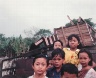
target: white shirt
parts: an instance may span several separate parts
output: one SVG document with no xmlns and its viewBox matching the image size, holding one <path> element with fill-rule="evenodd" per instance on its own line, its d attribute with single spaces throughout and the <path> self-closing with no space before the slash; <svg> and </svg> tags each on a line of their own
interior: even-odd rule
<svg viewBox="0 0 96 78">
<path fill-rule="evenodd" d="M 34 75 L 27 77 L 29 78 L 35 78 L 32 76 Z M 45 78 L 49 78 L 47 77 L 45 76 Z"/>
<path fill-rule="evenodd" d="M 92 67 L 86 74 L 84 78 L 96 78 L 96 72 Z"/>
</svg>

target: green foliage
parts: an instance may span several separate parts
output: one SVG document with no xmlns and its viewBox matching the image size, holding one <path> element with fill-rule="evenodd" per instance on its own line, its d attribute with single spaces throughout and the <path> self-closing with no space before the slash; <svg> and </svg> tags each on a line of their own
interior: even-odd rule
<svg viewBox="0 0 96 78">
<path fill-rule="evenodd" d="M 37 40 L 41 38 L 41 37 L 45 37 L 53 35 L 52 34 L 50 30 L 40 29 L 36 34 L 35 33 L 33 38 L 37 39 Z"/>
<path fill-rule="evenodd" d="M 94 28 L 95 28 L 96 25 L 92 22 L 92 18 L 88 18 L 90 19 L 84 19 L 88 24 Z"/>
<path fill-rule="evenodd" d="M 72 20 L 75 25 L 77 24 L 77 19 L 74 19 Z M 71 23 L 67 23 L 65 26 L 68 27 L 73 25 Z"/>
<path fill-rule="evenodd" d="M 92 18 L 87 18 L 89 19 L 84 19 L 91 27 L 95 28 L 96 25 L 92 22 Z M 73 19 L 72 21 L 76 26 L 77 24 L 78 20 L 77 22 L 78 19 Z M 66 23 L 65 26 L 68 27 L 73 25 L 70 23 Z"/>
<path fill-rule="evenodd" d="M 24 52 L 28 51 L 29 46 L 33 43 L 37 41 L 36 40 L 40 39 L 41 37 L 50 36 L 51 35 L 51 31 L 43 29 L 41 29 L 35 33 L 32 38 L 30 37 L 22 38 L 21 34 L 19 37 L 5 37 L 4 34 L 0 34 L 0 56 L 3 56 L 8 55 L 10 57 L 18 53 Z"/>
</svg>

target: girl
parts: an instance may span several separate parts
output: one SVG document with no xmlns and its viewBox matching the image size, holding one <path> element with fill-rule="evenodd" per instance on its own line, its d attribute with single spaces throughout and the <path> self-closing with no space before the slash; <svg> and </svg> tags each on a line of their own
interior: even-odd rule
<svg viewBox="0 0 96 78">
<path fill-rule="evenodd" d="M 43 55 L 38 55 L 40 56 L 35 57 L 33 60 L 32 68 L 34 69 L 34 75 L 27 77 L 30 78 L 49 78 L 45 76 L 47 75 L 45 73 L 47 69 L 48 63 L 48 62 L 47 58 Z"/>
<path fill-rule="evenodd" d="M 91 53 L 87 50 L 85 49 L 81 49 L 79 53 L 78 54 L 79 59 L 80 63 L 82 66 L 81 72 L 80 70 L 78 77 L 79 76 L 78 78 L 96 78 L 96 71 L 91 67 L 92 65 L 92 57 Z"/>
<path fill-rule="evenodd" d="M 63 42 L 61 40 L 57 40 L 53 42 L 53 50 L 58 48 L 63 49 Z M 48 57 L 52 57 L 51 54 L 52 56 L 52 51 L 49 51 L 47 54 Z"/>
<path fill-rule="evenodd" d="M 53 49 L 59 48 L 62 49 L 63 47 L 63 42 L 61 40 L 57 40 L 55 41 L 54 41 L 53 45 Z"/>
<path fill-rule="evenodd" d="M 76 65 L 77 67 L 78 63 L 79 63 L 77 53 L 78 55 L 79 50 L 82 46 L 80 42 L 80 40 L 78 36 L 79 35 L 73 34 L 69 36 L 68 39 L 68 43 L 67 48 L 63 48 L 63 49 L 65 53 L 65 59 L 64 63 L 71 63 Z"/>
</svg>

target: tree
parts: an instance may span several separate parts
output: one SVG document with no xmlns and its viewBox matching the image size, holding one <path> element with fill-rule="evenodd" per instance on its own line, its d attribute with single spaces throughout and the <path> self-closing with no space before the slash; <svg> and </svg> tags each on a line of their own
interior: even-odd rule
<svg viewBox="0 0 96 78">
<path fill-rule="evenodd" d="M 76 25 L 78 21 L 76 20 L 78 19 L 73 19 L 72 22 Z M 64 26 L 68 27 L 73 25 L 70 23 L 65 23 L 67 24 Z"/>
<path fill-rule="evenodd" d="M 47 37 L 52 35 L 51 31 L 50 30 L 40 29 L 35 35 L 34 33 L 34 38 L 39 39 L 42 37 Z"/>
<path fill-rule="evenodd" d="M 92 21 L 92 18 L 87 18 L 89 19 L 84 19 L 88 24 L 94 28 L 96 27 L 96 24 L 90 21 Z"/>
<path fill-rule="evenodd" d="M 86 21 L 91 27 L 95 28 L 96 26 L 96 24 L 92 22 L 92 18 L 87 18 L 89 19 L 84 19 L 84 21 Z M 72 22 L 76 25 L 77 25 L 78 19 L 73 19 Z M 70 23 L 68 23 L 64 26 L 69 27 L 67 26 L 72 26 L 72 24 Z"/>
<path fill-rule="evenodd" d="M 42 37 L 52 36 L 50 35 L 52 35 L 51 31 L 47 29 L 42 29 L 34 28 L 28 31 L 24 31 L 26 35 L 30 36 L 26 38 L 31 38 L 32 41 L 30 42 L 34 42 L 33 43 Z"/>
</svg>

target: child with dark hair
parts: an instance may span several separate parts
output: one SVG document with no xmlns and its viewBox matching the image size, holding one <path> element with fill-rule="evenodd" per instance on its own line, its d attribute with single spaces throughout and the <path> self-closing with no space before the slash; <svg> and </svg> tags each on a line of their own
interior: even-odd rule
<svg viewBox="0 0 96 78">
<path fill-rule="evenodd" d="M 80 42 L 79 36 L 75 34 L 70 34 L 72 35 L 68 36 L 68 43 L 67 48 L 63 48 L 63 49 L 65 53 L 65 59 L 64 63 L 71 63 L 76 65 L 76 67 L 79 63 L 78 59 L 78 55 L 76 54 L 78 54 L 80 50 L 79 50 L 82 46 Z"/>
<path fill-rule="evenodd" d="M 48 78 L 60 78 L 61 76 L 61 67 L 62 67 L 65 56 L 65 54 L 63 50 L 59 48 L 55 49 L 54 49 L 52 53 L 53 67 L 54 68 L 50 68 L 47 72 L 47 74 Z"/>
<path fill-rule="evenodd" d="M 78 78 L 96 78 L 96 72 L 92 67 L 92 56 L 89 50 L 85 49 L 81 49 L 79 53 L 78 54 L 79 59 L 80 63 L 82 66 L 81 72 L 80 70 L 78 77 L 79 76 Z"/>
<path fill-rule="evenodd" d="M 59 48 L 62 49 L 63 47 L 63 42 L 61 40 L 57 40 L 53 42 L 53 49 Z"/>
<path fill-rule="evenodd" d="M 40 55 L 36 56 L 33 60 L 32 68 L 34 69 L 34 75 L 27 77 L 30 78 L 48 78 L 46 76 L 46 72 L 48 65 L 48 60 L 45 55 Z"/>
<path fill-rule="evenodd" d="M 53 62 L 51 57 L 47 57 L 48 59 L 49 64 L 47 68 L 48 69 L 53 67 Z"/>
<path fill-rule="evenodd" d="M 62 66 L 61 71 L 61 78 L 78 78 L 78 71 L 77 67 L 73 64 L 69 63 L 66 63 L 66 64 Z"/>
<path fill-rule="evenodd" d="M 58 48 L 63 49 L 63 42 L 61 40 L 57 40 L 53 42 L 53 50 Z M 47 55 L 48 57 L 52 57 L 52 51 L 51 51 L 47 53 Z"/>
</svg>

